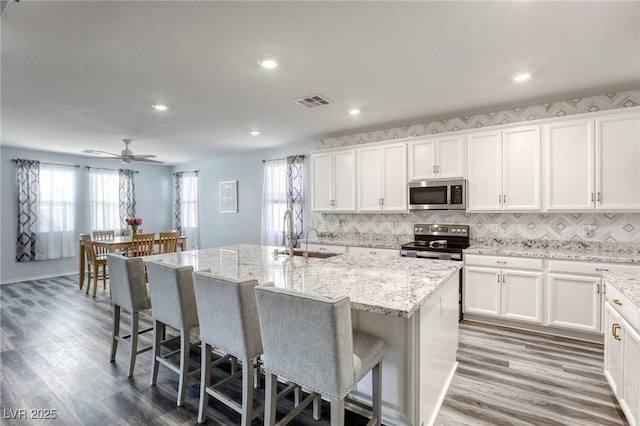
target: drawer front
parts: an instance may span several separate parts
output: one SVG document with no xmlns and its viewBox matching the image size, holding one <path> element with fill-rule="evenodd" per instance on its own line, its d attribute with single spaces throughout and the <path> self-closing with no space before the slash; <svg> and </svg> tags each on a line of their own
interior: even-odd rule
<svg viewBox="0 0 640 426">
<path fill-rule="evenodd" d="M 605 295 L 606 299 L 616 311 L 620 313 L 625 320 L 638 332 L 640 332 L 640 307 L 635 305 L 623 294 L 608 281 L 606 283 L 606 291 Z"/>
<path fill-rule="evenodd" d="M 310 243 L 308 246 L 308 251 L 313 252 L 318 252 L 341 253 L 347 253 L 347 246 L 332 245 L 320 244 L 314 244 Z"/>
<path fill-rule="evenodd" d="M 400 256 L 400 250 L 388 249 L 373 248 L 363 247 L 355 247 L 351 246 L 348 250 L 349 253 L 374 255 L 381 256 L 397 257 Z"/>
<path fill-rule="evenodd" d="M 554 260 L 549 260 L 549 272 L 558 272 L 584 274 L 591 275 L 599 275 L 603 272 L 609 271 L 613 272 L 640 273 L 640 265 L 619 264 L 613 263 L 589 262 Z"/>
<path fill-rule="evenodd" d="M 535 258 L 510 257 L 496 256 L 472 255 L 465 255 L 464 259 L 465 261 L 465 265 L 479 266 L 483 266 L 504 269 L 518 269 L 543 270 L 543 259 Z"/>
</svg>

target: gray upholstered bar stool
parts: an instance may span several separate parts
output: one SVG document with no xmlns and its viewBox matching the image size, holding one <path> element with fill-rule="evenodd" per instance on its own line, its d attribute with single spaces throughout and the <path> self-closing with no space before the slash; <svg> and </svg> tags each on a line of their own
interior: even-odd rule
<svg viewBox="0 0 640 426">
<path fill-rule="evenodd" d="M 190 331 L 199 325 L 192 276 L 193 270 L 192 266 L 177 267 L 157 262 L 146 262 L 149 284 L 149 291 L 151 298 L 152 317 L 154 321 L 153 336 L 153 360 L 151 372 L 151 385 L 156 386 L 159 364 L 163 365 L 179 375 L 177 406 L 183 406 L 185 398 L 188 379 L 198 374 L 200 369 L 189 372 Z M 180 349 L 162 355 L 162 345 L 174 339 L 162 340 L 166 326 L 172 327 L 180 332 Z M 177 354 L 181 355 L 179 364 L 172 363 L 169 358 Z"/>
<path fill-rule="evenodd" d="M 262 343 L 254 288 L 258 285 L 256 280 L 237 283 L 219 279 L 207 272 L 196 272 L 194 276 L 194 285 L 199 316 L 202 358 L 201 367 L 201 389 L 198 422 L 202 423 L 206 420 L 209 394 L 241 414 L 241 425 L 250 426 L 253 419 L 261 415 L 264 410 L 264 405 L 254 408 L 253 393 L 254 386 L 252 372 L 262 351 Z M 211 372 L 210 368 L 212 347 L 232 355 L 242 362 L 242 370 L 209 387 Z M 239 404 L 221 392 L 218 388 L 242 374 L 242 404 Z M 290 385 L 283 393 L 285 394 L 295 389 L 296 385 Z"/>
<path fill-rule="evenodd" d="M 373 386 L 373 407 L 370 425 L 381 425 L 381 365 L 385 343 L 376 337 L 352 329 L 350 302 L 348 296 L 334 299 L 311 295 L 286 289 L 267 286 L 260 286 L 255 288 L 264 350 L 263 364 L 266 380 L 264 425 L 275 426 L 276 406 L 275 394 L 278 377 L 285 378 L 330 399 L 331 426 L 344 426 L 344 411 L 345 397 L 368 372 L 372 370 Z M 308 404 L 307 399 L 276 424 L 285 426 Z"/>
<path fill-rule="evenodd" d="M 141 258 L 128 258 L 118 254 L 106 254 L 107 261 L 110 272 L 110 283 L 112 302 L 114 308 L 111 353 L 111 362 L 115 362 L 117 348 L 119 340 L 130 338 L 131 345 L 128 378 L 133 376 L 136 359 L 136 355 L 151 350 L 151 345 L 138 350 L 138 335 L 152 330 L 152 328 L 139 331 L 139 313 L 151 308 L 146 286 L 144 265 Z M 131 334 L 120 336 L 120 320 L 121 308 L 131 313 Z"/>
</svg>

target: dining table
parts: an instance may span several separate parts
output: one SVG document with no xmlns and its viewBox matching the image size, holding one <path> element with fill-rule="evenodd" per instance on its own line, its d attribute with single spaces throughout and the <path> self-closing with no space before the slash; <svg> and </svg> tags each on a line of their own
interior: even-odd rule
<svg viewBox="0 0 640 426">
<path fill-rule="evenodd" d="M 130 248 L 132 244 L 132 236 L 114 236 L 113 238 L 103 239 L 92 239 L 91 241 L 97 245 L 105 248 L 108 252 L 113 253 L 119 250 L 125 250 Z M 79 240 L 79 285 L 81 289 L 83 287 L 86 268 L 86 254 L 84 244 L 83 246 L 81 237 Z M 187 238 L 186 236 L 178 236 L 178 248 L 183 251 L 187 250 L 186 244 Z M 160 244 L 159 234 L 155 234 L 154 244 Z"/>
</svg>

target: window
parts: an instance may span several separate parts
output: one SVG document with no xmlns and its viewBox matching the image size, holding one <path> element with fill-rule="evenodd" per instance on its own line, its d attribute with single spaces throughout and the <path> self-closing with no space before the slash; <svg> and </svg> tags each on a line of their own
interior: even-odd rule
<svg viewBox="0 0 640 426">
<path fill-rule="evenodd" d="M 125 227 L 125 224 L 121 222 L 119 210 L 119 174 L 118 170 L 97 169 L 90 169 L 89 173 L 90 183 L 90 205 L 91 227 L 94 230 L 101 230 L 120 229 Z"/>
<path fill-rule="evenodd" d="M 75 214 L 76 192 L 76 168 L 40 163 L 38 206 L 39 210 L 37 228 L 36 260 L 52 259 L 75 256 L 77 242 L 75 238 Z"/>
<path fill-rule="evenodd" d="M 176 203 L 175 210 L 176 228 L 182 235 L 187 237 L 187 245 L 189 249 L 199 248 L 198 208 L 198 176 L 197 172 L 180 172 L 175 174 Z"/>
</svg>

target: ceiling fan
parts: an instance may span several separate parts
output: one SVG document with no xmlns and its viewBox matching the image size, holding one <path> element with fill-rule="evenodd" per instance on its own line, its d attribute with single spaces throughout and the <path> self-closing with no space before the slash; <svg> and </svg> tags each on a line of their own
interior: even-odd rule
<svg viewBox="0 0 640 426">
<path fill-rule="evenodd" d="M 151 163 L 164 164 L 163 162 L 150 159 L 157 156 L 153 155 L 134 155 L 132 151 L 129 149 L 129 145 L 134 139 L 122 139 L 122 141 L 125 145 L 125 149 L 122 150 L 120 154 L 116 154 L 104 151 L 98 150 L 94 150 L 88 149 L 83 151 L 84 153 L 93 154 L 105 154 L 113 156 L 111 157 L 104 157 L 107 159 L 119 159 L 122 163 L 143 162 Z"/>
</svg>

